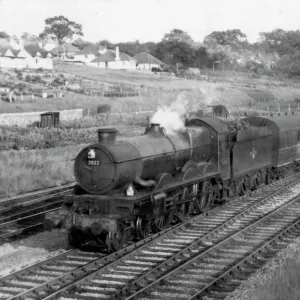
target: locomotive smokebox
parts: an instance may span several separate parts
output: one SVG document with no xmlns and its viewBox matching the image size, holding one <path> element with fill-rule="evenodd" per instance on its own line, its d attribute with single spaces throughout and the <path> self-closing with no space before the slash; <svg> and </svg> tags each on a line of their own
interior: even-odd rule
<svg viewBox="0 0 300 300">
<path fill-rule="evenodd" d="M 98 142 L 101 143 L 114 143 L 116 140 L 116 134 L 118 130 L 117 130 L 114 128 L 101 128 L 97 130 L 98 134 Z"/>
</svg>

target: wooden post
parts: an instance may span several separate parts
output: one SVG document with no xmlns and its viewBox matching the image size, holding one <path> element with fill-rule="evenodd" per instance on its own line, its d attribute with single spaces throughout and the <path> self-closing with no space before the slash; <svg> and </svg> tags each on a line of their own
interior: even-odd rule
<svg viewBox="0 0 300 300">
<path fill-rule="evenodd" d="M 280 103 L 278 103 L 278 112 L 280 112 Z"/>
</svg>

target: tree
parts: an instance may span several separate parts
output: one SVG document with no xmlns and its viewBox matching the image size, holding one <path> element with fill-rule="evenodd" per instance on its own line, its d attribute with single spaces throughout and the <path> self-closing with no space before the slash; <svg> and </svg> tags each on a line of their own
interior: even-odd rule
<svg viewBox="0 0 300 300">
<path fill-rule="evenodd" d="M 292 54 L 287 54 L 282 56 L 281 58 L 277 63 L 276 68 L 275 68 L 278 72 L 287 74 L 290 77 L 296 76 L 300 76 L 300 51 L 297 51 Z"/>
<path fill-rule="evenodd" d="M 84 39 L 79 38 L 77 39 L 74 41 L 73 41 L 72 45 L 76 47 L 81 50 L 87 47 L 95 46 L 95 44 L 91 42 L 87 41 L 82 40 Z"/>
<path fill-rule="evenodd" d="M 178 63 L 180 63 L 186 66 L 192 65 L 195 59 L 195 52 L 193 48 L 188 44 L 184 42 L 172 41 L 166 41 L 164 40 L 157 44 L 157 46 L 154 55 L 155 56 L 161 60 L 168 64 L 175 65 Z"/>
<path fill-rule="evenodd" d="M 30 32 L 23 32 L 21 36 L 22 39 L 25 40 L 30 41 L 34 41 L 38 40 L 38 37 L 29 33 Z"/>
<path fill-rule="evenodd" d="M 83 36 L 82 27 L 83 26 L 70 20 L 63 16 L 54 16 L 56 17 L 48 18 L 44 21 L 46 25 L 43 32 L 40 35 L 41 38 L 48 37 L 50 37 L 54 39 L 60 44 L 62 44 L 68 38 L 72 39 L 74 35 Z"/>
<path fill-rule="evenodd" d="M 11 37 L 5 32 L 3 31 L 0 31 L 0 38 L 4 38 L 3 39 Z"/>
<path fill-rule="evenodd" d="M 299 30 L 293 31 L 286 31 L 282 29 L 276 29 L 271 32 L 264 32 L 260 33 L 260 37 L 259 41 L 263 49 L 267 52 L 277 52 L 279 55 L 292 54 L 296 51 L 300 50 L 300 32 Z"/>
<path fill-rule="evenodd" d="M 179 29 L 174 29 L 169 33 L 165 34 L 164 37 L 162 41 L 169 42 L 181 43 L 182 42 L 189 44 L 192 44 L 193 42 L 192 38 L 185 32 Z"/>
<path fill-rule="evenodd" d="M 218 45 L 223 45 L 223 46 L 227 45 L 231 46 L 234 50 L 237 50 L 245 48 L 248 44 L 247 38 L 246 34 L 242 33 L 241 30 L 237 29 L 232 29 L 234 30 L 220 31 L 214 31 L 210 34 L 204 38 L 204 44 L 205 44 L 211 48 L 217 47 L 215 46 Z"/>
</svg>

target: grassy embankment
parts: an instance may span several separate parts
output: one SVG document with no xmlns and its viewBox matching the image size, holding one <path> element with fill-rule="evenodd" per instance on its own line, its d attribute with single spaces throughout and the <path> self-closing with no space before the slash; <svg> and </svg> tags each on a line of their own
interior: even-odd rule
<svg viewBox="0 0 300 300">
<path fill-rule="evenodd" d="M 105 81 L 117 84 L 126 84 L 143 86 L 141 96 L 128 98 L 114 98 L 94 97 L 75 94 L 62 99 L 43 99 L 12 103 L 1 103 L 1 112 L 11 111 L 58 110 L 62 109 L 96 107 L 101 104 L 107 103 L 112 106 L 113 111 L 124 112 L 142 110 L 155 110 L 158 105 L 169 104 L 179 99 L 188 100 L 188 110 L 194 110 L 207 107 L 207 105 L 220 103 L 237 110 L 237 114 L 244 114 L 243 107 L 249 112 L 249 102 L 252 107 L 261 108 L 265 105 L 272 105 L 277 109 L 277 102 L 285 105 L 283 109 L 287 110 L 287 103 L 295 103 L 295 99 L 300 96 L 300 86 L 291 82 L 291 89 L 286 82 L 280 84 L 276 82 L 266 85 L 265 82 L 273 82 L 269 79 L 255 79 L 255 88 L 250 89 L 247 85 L 254 86 L 253 80 L 241 75 L 233 78 L 223 76 L 221 82 L 217 82 L 219 78 L 210 76 L 209 81 L 203 80 L 166 79 L 158 78 L 152 75 L 134 72 L 114 71 L 109 71 L 83 66 L 60 65 L 56 67 L 61 71 L 68 72 L 95 80 Z M 68 158 L 73 157 L 83 147 L 77 146 L 80 142 L 84 144 L 94 141 L 94 127 L 110 124 L 100 122 L 97 118 L 88 117 L 90 121 L 82 120 L 78 124 L 87 122 L 88 126 L 82 126 L 75 123 L 71 126 L 78 129 L 69 129 L 65 127 L 58 135 L 55 130 L 44 133 L 40 131 L 25 132 L 17 134 L 7 130 L 9 136 L 16 135 L 9 141 L 16 142 L 16 139 L 25 142 L 25 147 L 18 145 L 17 149 L 45 148 L 33 145 L 51 136 L 54 146 L 68 146 L 69 148 L 46 149 L 15 152 L 15 151 L 2 152 L 2 166 L 3 178 L 0 182 L 0 193 L 17 193 L 23 191 L 28 191 L 40 187 L 51 185 L 58 180 L 62 182 L 72 178 L 72 168 L 73 162 Z M 11 185 L 8 178 L 14 178 Z M 132 133 L 132 127 L 127 131 Z M 126 136 L 124 132 L 120 134 Z"/>
<path fill-rule="evenodd" d="M 284 266 L 283 266 L 266 282 L 265 282 L 263 287 L 259 287 L 256 292 L 252 300 L 299 300 L 300 296 L 300 287 L 299 283 L 300 273 L 300 266 L 298 256 L 299 258 L 300 251 L 296 252 L 295 257 L 288 259 Z"/>
</svg>

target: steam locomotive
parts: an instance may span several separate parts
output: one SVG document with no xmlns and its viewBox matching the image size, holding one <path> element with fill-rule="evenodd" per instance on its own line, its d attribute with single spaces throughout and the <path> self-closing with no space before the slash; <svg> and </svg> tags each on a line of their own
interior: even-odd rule
<svg viewBox="0 0 300 300">
<path fill-rule="evenodd" d="M 57 225 L 68 229 L 69 242 L 74 247 L 80 247 L 84 244 L 92 241 L 99 245 L 104 245 L 110 251 L 116 251 L 132 240 L 145 238 L 150 234 L 165 229 L 170 223 L 183 221 L 192 214 L 205 212 L 215 203 L 224 201 L 252 190 L 257 189 L 260 185 L 267 184 L 295 170 L 300 159 L 300 117 L 295 115 L 272 117 L 257 117 L 245 118 L 243 121 L 250 125 L 248 129 L 240 130 L 234 129 L 222 120 L 213 117 L 193 118 L 187 119 L 185 129 L 169 134 L 157 123 L 146 128 L 144 135 L 123 141 L 116 140 L 116 130 L 112 128 L 102 128 L 98 130 L 98 142 L 83 149 L 75 159 L 74 172 L 78 184 L 72 195 L 65 196 L 63 207 L 58 211 L 47 214 L 45 218 L 45 228 L 50 229 Z"/>
</svg>

